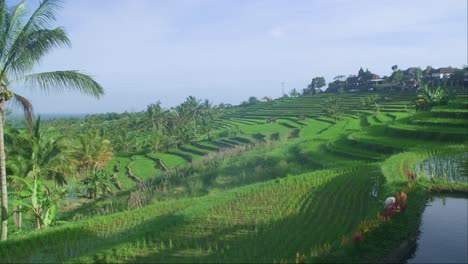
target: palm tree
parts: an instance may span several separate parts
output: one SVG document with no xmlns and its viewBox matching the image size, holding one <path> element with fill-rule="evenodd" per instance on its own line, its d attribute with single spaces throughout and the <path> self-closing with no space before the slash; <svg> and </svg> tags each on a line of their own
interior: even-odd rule
<svg viewBox="0 0 468 264">
<path fill-rule="evenodd" d="M 106 166 L 108 162 L 112 158 L 113 150 L 110 141 L 101 137 L 96 131 L 89 131 L 89 132 L 81 136 L 80 141 L 81 145 L 73 151 L 72 156 L 75 161 L 80 169 L 84 169 L 85 177 L 89 176 L 90 172 L 94 172 Z"/>
<path fill-rule="evenodd" d="M 6 0 L 0 0 L 0 179 L 2 212 L 1 217 L 2 222 L 1 231 L 1 240 L 7 240 L 8 208 L 8 204 L 5 156 L 3 133 L 3 126 L 6 110 L 6 101 L 11 99 L 23 109 L 31 128 L 33 107 L 27 99 L 9 89 L 21 85 L 46 91 L 53 89 L 68 90 L 75 90 L 98 98 L 102 96 L 104 92 L 102 87 L 91 77 L 76 71 L 34 72 L 35 68 L 44 56 L 57 47 L 70 46 L 71 44 L 63 28 L 49 28 L 56 19 L 56 15 L 60 7 L 60 2 L 56 0 L 45 0 L 41 2 L 37 9 L 30 13 L 24 0 L 12 8 L 7 7 Z"/>
<path fill-rule="evenodd" d="M 165 112 L 163 108 L 161 107 L 161 103 L 162 102 L 158 101 L 155 103 L 153 103 L 147 106 L 147 109 L 146 114 L 152 126 L 155 127 L 161 132 L 164 127 L 164 118 Z"/>
<path fill-rule="evenodd" d="M 72 165 L 72 158 L 69 145 L 65 141 L 65 137 L 51 137 L 41 131 L 41 120 L 39 116 L 33 127 L 33 132 L 29 143 L 30 145 L 30 149 L 28 149 L 26 158 L 30 161 L 32 169 L 37 171 L 34 173 L 36 177 L 45 178 L 54 180 L 56 186 L 63 186 L 67 184 L 66 175 L 72 174 L 74 169 Z"/>
<path fill-rule="evenodd" d="M 145 147 L 151 150 L 156 152 L 160 150 L 162 145 L 162 138 L 167 130 L 168 120 L 168 112 L 164 110 L 161 106 L 161 101 L 156 101 L 158 102 L 148 105 L 147 108 L 146 115 L 150 122 L 150 126 L 148 130 L 150 137 L 147 141 Z"/>
<path fill-rule="evenodd" d="M 213 127 L 215 119 L 217 119 L 218 118 L 220 114 L 220 110 L 216 107 L 214 107 L 212 103 L 207 99 L 206 98 L 202 105 L 201 119 L 204 132 L 208 133 L 208 137 L 210 137 L 210 133 Z"/>
<path fill-rule="evenodd" d="M 26 151 L 21 155 L 25 159 L 19 160 L 20 164 L 11 176 L 9 177 L 24 184 L 19 188 L 24 187 L 29 190 L 31 196 L 36 198 L 40 197 L 39 193 L 46 194 L 53 197 L 55 193 L 42 181 L 46 178 L 55 180 L 56 185 L 62 186 L 66 184 L 65 176 L 72 173 L 71 159 L 70 152 L 67 151 L 68 147 L 64 141 L 64 137 L 54 138 L 49 136 L 41 131 L 40 126 L 40 118 L 38 118 L 33 127 L 33 132 L 27 142 Z M 30 205 L 20 202 L 22 204 L 32 212 L 36 221 L 36 228 L 40 230 L 42 222 L 46 228 L 48 224 L 43 222 L 46 216 L 43 212 L 46 208 L 45 203 L 41 205 L 33 203 Z M 50 206 L 55 206 L 51 197 L 44 197 L 44 202 L 47 201 Z M 33 185 L 28 184 L 24 178 L 28 177 L 32 175 Z M 13 167 L 9 164 L 10 169 Z M 51 208 L 49 206 L 47 210 Z M 30 190 L 35 189 L 35 191 Z"/>
<path fill-rule="evenodd" d="M 4 130 L 4 138 L 6 143 L 5 150 L 7 154 L 8 159 L 7 166 L 6 170 L 8 174 L 16 177 L 25 178 L 27 174 L 30 169 L 30 164 L 29 159 L 25 158 L 25 154 L 28 150 L 24 147 L 28 142 L 27 137 L 22 135 L 20 131 L 13 126 L 15 125 L 11 122 L 6 122 Z M 21 206 L 15 206 L 13 214 L 17 228 L 22 228 L 22 221 Z M 13 185 L 17 192 L 21 192 L 23 186 L 17 182 L 13 180 L 9 179 L 9 184 Z"/>
<path fill-rule="evenodd" d="M 199 112 L 201 109 L 200 100 L 195 98 L 194 96 L 190 96 L 185 100 L 187 101 L 182 104 L 182 107 L 186 106 L 185 107 L 188 112 L 189 116 L 191 116 L 192 117 L 194 130 L 195 135 L 197 135 L 196 122 L 196 121 L 198 118 L 200 113 Z"/>
<path fill-rule="evenodd" d="M 6 170 L 9 175 L 9 184 L 15 189 L 17 193 L 21 193 L 23 189 L 23 185 L 19 182 L 13 179 L 15 178 L 19 178 L 23 179 L 27 177 L 28 172 L 31 171 L 31 165 L 28 159 L 24 158 L 24 156 L 20 154 L 14 153 L 8 153 L 8 161 Z M 20 204 L 13 207 L 13 215 L 15 224 L 17 228 L 22 229 L 22 212 Z"/>
</svg>

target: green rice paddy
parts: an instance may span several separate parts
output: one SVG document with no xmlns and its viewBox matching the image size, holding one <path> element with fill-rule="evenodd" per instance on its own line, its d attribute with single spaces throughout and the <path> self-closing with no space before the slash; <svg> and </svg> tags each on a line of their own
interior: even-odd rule
<svg viewBox="0 0 468 264">
<path fill-rule="evenodd" d="M 134 154 L 114 158 L 109 165 L 109 171 L 116 174 L 127 191 L 97 202 L 113 206 L 108 215 L 86 217 L 80 221 L 73 221 L 73 215 L 64 215 L 61 224 L 44 231 L 18 236 L 0 245 L 0 259 L 5 262 L 56 262 L 105 263 L 147 262 L 196 263 L 219 262 L 270 263 L 283 260 L 293 263 L 297 252 L 303 254 L 308 262 L 321 261 L 377 261 L 418 224 L 417 212 L 412 212 L 395 220 L 393 228 L 384 224 L 374 232 L 382 232 L 382 227 L 394 230 L 387 237 L 378 239 L 373 233 L 365 234 L 371 241 L 364 240 L 363 246 L 369 253 L 343 249 L 343 237 L 350 237 L 364 220 L 372 220 L 382 208 L 383 200 L 408 186 L 407 172 L 414 171 L 418 173 L 417 182 L 427 190 L 435 186 L 452 187 L 465 192 L 468 188 L 467 181 L 452 183 L 440 178 L 432 182 L 415 169 L 420 163 L 430 159 L 435 164 L 442 155 L 465 155 L 467 140 L 467 105 L 459 99 L 445 107 L 437 107 L 427 113 L 416 113 L 411 106 L 414 93 L 381 94 L 382 97 L 391 97 L 391 101 L 381 103 L 380 113 L 375 114 L 371 107 L 359 107 L 359 101 L 370 93 L 341 95 L 348 110 L 337 123 L 322 114 L 320 105 L 330 95 L 322 94 L 311 97 L 288 98 L 230 110 L 218 121 L 218 132 L 235 127 L 236 134 L 187 144 L 163 153 Z M 416 210 L 424 197 L 418 190 L 408 194 L 409 210 Z M 147 181 L 139 187 L 125 175 L 127 164 L 136 176 Z M 128 203 L 146 196 L 145 205 L 129 210 Z M 430 165 L 439 174 L 451 169 L 440 165 Z M 153 159 L 160 159 L 170 171 L 164 173 Z M 277 117 L 276 123 L 267 123 L 267 118 Z M 75 212 L 85 215 L 87 209 L 83 207 Z M 401 221 L 409 223 L 400 229 Z M 29 247 L 27 251 L 22 250 L 25 244 Z M 120 172 L 113 171 L 116 164 Z"/>
</svg>

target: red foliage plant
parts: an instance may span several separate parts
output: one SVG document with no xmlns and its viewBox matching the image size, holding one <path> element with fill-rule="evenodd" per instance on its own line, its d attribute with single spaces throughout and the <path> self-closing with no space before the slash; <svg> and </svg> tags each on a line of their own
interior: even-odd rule
<svg viewBox="0 0 468 264">
<path fill-rule="evenodd" d="M 416 179 L 416 174 L 413 172 L 408 172 L 407 175 L 408 178 L 413 181 L 414 180 Z"/>
<path fill-rule="evenodd" d="M 354 233 L 353 237 L 353 241 L 358 242 L 362 241 L 362 237 L 363 238 L 361 233 L 359 232 L 355 232 L 357 233 Z"/>
</svg>

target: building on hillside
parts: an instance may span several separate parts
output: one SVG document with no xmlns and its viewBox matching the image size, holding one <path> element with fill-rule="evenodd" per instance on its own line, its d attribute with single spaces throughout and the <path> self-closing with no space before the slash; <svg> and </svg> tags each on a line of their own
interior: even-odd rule
<svg viewBox="0 0 468 264">
<path fill-rule="evenodd" d="M 378 85 L 383 84 L 384 80 L 385 79 L 379 78 L 377 79 L 373 79 L 369 80 L 369 83 L 374 85 Z"/>
<path fill-rule="evenodd" d="M 404 71 L 404 75 L 415 77 L 419 76 L 418 75 L 418 71 L 421 71 L 422 74 L 422 72 L 420 68 L 416 67 L 411 67 L 409 68 Z"/>
<path fill-rule="evenodd" d="M 381 79 L 381 77 L 379 75 L 375 74 L 372 73 L 371 78 L 371 80 Z"/>
<path fill-rule="evenodd" d="M 410 79 L 403 81 L 403 84 L 401 88 L 403 90 L 413 90 L 418 88 L 421 82 L 414 78 L 410 78 Z"/>
<path fill-rule="evenodd" d="M 455 72 L 454 68 L 450 67 L 442 68 L 436 69 L 431 71 L 431 77 L 436 78 L 443 79 L 441 78 L 449 77 Z"/>
<path fill-rule="evenodd" d="M 375 87 L 377 85 L 383 84 L 384 80 L 380 76 L 376 74 L 372 74 L 370 80 L 368 80 L 367 84 L 373 87 Z"/>
<path fill-rule="evenodd" d="M 360 85 L 360 82 L 359 77 L 355 76 L 349 76 L 346 80 L 347 85 L 351 87 L 356 87 Z"/>
<path fill-rule="evenodd" d="M 431 77 L 432 70 L 433 72 L 434 70 L 431 66 L 427 66 L 425 70 L 422 71 L 422 77 L 425 78 Z"/>
</svg>

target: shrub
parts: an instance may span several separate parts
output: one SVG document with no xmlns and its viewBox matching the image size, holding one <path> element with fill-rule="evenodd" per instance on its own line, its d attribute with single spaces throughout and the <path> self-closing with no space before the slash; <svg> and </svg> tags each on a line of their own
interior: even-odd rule
<svg viewBox="0 0 468 264">
<path fill-rule="evenodd" d="M 270 140 L 272 141 L 276 141 L 280 140 L 280 136 L 279 132 L 275 132 L 276 133 L 272 133 L 270 136 Z"/>
<path fill-rule="evenodd" d="M 426 85 L 424 85 L 422 89 L 419 91 L 417 96 L 414 102 L 416 106 L 416 111 L 427 111 L 431 110 L 435 106 L 442 105 L 446 105 L 453 96 L 453 92 L 451 92 L 445 87 L 439 86 L 434 89 Z"/>
<path fill-rule="evenodd" d="M 293 129 L 293 130 L 289 132 L 288 137 L 288 139 L 295 138 L 299 137 L 300 131 L 299 129 Z"/>
</svg>

